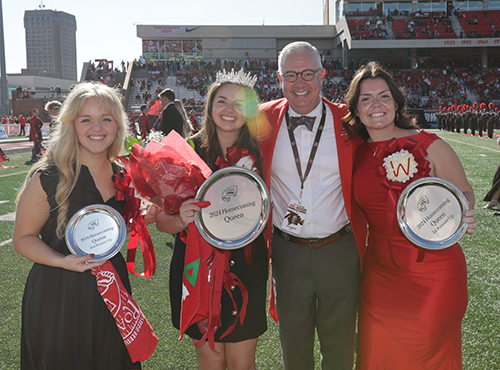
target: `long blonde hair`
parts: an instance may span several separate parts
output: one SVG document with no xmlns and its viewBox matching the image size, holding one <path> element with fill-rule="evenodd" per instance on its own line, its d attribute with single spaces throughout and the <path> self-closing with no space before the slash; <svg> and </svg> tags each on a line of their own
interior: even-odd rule
<svg viewBox="0 0 500 370">
<path fill-rule="evenodd" d="M 100 103 L 115 119 L 118 125 L 115 139 L 108 149 L 107 154 L 108 160 L 115 161 L 119 155 L 124 154 L 124 142 L 128 133 L 127 118 L 122 103 L 122 94 L 117 90 L 100 83 L 85 82 L 75 86 L 63 104 L 58 117 L 57 124 L 51 133 L 51 137 L 47 151 L 40 161 L 31 168 L 17 197 L 18 201 L 28 182 L 36 172 L 45 170 L 55 165 L 59 173 L 59 181 L 56 189 L 55 200 L 58 208 L 57 225 L 56 233 L 59 238 L 63 237 L 66 225 L 69 205 L 69 197 L 75 186 L 80 173 L 81 162 L 78 137 L 74 126 L 74 122 L 81 112 L 87 99 L 94 97 L 98 99 Z"/>
</svg>

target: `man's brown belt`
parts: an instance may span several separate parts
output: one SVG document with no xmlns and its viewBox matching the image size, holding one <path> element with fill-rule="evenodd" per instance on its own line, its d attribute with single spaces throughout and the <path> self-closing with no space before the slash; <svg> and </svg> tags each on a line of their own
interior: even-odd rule
<svg viewBox="0 0 500 370">
<path fill-rule="evenodd" d="M 349 223 L 337 232 L 327 237 L 323 238 L 314 238 L 308 239 L 300 238 L 284 232 L 278 228 L 274 226 L 274 232 L 282 237 L 287 241 L 293 242 L 300 245 L 304 245 L 316 249 L 321 248 L 329 244 L 334 243 L 339 241 L 346 235 L 352 231 L 350 223 Z"/>
</svg>

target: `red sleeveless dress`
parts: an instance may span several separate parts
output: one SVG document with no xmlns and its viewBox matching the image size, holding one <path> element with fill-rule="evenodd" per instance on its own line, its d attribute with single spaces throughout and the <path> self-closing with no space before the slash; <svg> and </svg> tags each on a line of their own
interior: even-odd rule
<svg viewBox="0 0 500 370">
<path fill-rule="evenodd" d="M 451 370 L 462 369 L 461 340 L 461 322 L 466 310 L 468 299 L 466 261 L 461 247 L 457 244 L 443 250 L 433 251 L 420 248 L 410 242 L 400 231 L 396 218 L 396 206 L 399 196 L 406 186 L 418 178 L 429 176 L 429 163 L 425 158 L 427 154 L 426 149 L 440 137 L 423 131 L 416 135 L 382 142 L 364 143 L 357 151 L 353 184 L 353 193 L 356 203 L 361 207 L 369 225 L 368 245 L 364 260 L 364 269 L 360 290 L 359 321 L 359 342 L 357 362 L 357 370 L 373 370 L 377 369 L 394 370 Z M 404 183 L 388 180 L 383 163 L 384 158 L 404 148 L 414 155 L 418 172 L 410 179 Z"/>
</svg>

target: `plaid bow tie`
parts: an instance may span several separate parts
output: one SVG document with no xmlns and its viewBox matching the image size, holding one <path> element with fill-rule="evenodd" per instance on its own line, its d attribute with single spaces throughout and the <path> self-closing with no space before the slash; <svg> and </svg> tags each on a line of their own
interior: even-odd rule
<svg viewBox="0 0 500 370">
<path fill-rule="evenodd" d="M 291 116 L 290 119 L 290 124 L 292 131 L 297 127 L 300 125 L 305 125 L 309 131 L 313 131 L 312 130 L 315 120 L 316 117 L 302 116 Z"/>
</svg>

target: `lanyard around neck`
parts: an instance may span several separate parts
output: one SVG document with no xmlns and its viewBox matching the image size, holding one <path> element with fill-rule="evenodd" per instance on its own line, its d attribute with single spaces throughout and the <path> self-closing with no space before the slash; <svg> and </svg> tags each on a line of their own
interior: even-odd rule
<svg viewBox="0 0 500 370">
<path fill-rule="evenodd" d="M 288 111 L 285 114 L 285 118 L 289 135 L 291 145 L 293 153 L 298 174 L 301 182 L 300 199 L 302 195 L 304 184 L 311 170 L 312 166 L 319 144 L 320 139 L 322 134 L 325 122 L 326 116 L 326 108 L 323 102 L 322 116 L 314 141 L 309 157 L 305 173 L 303 176 L 302 172 L 300 159 L 295 138 L 293 131 L 289 122 L 290 121 Z"/>
</svg>

